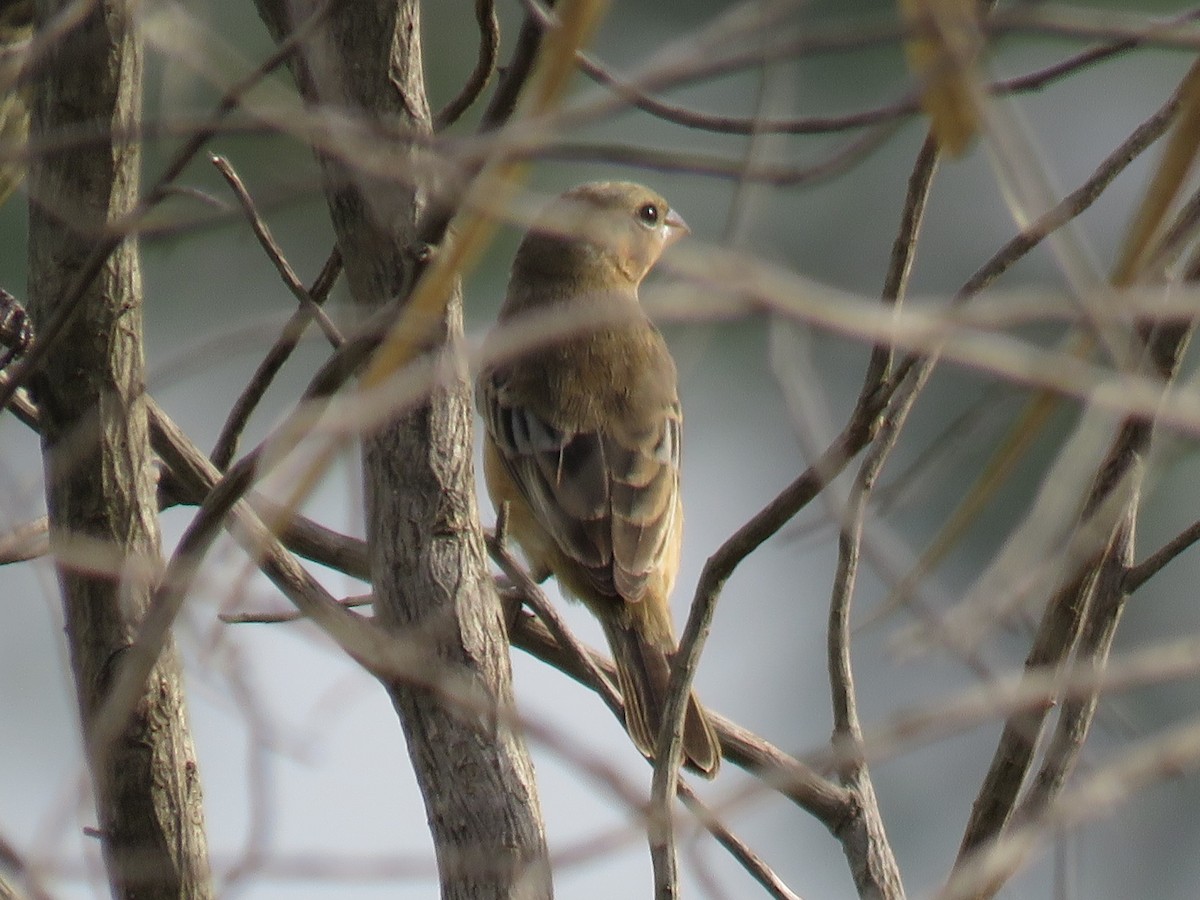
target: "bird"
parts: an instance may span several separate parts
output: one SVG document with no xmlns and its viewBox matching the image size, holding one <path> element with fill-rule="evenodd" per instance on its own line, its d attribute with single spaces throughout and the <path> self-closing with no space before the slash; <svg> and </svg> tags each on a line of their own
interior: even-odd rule
<svg viewBox="0 0 1200 900">
<path fill-rule="evenodd" d="M 611 651 L 624 704 L 626 729 L 640 753 L 653 760 L 676 645 L 669 604 L 680 561 L 683 519 L 680 486 L 682 419 L 675 365 L 665 341 L 640 304 L 638 287 L 666 248 L 691 231 L 680 215 L 655 191 L 630 181 L 585 182 L 563 193 L 538 216 L 518 246 L 496 328 L 485 341 L 485 358 L 491 335 L 549 315 L 579 311 L 579 330 L 483 365 L 476 384 L 477 405 L 485 424 L 483 463 L 488 492 L 497 510 L 507 507 L 508 532 L 524 552 L 536 581 L 554 575 L 566 596 L 580 601 L 599 620 Z M 720 742 L 705 710 L 694 694 L 689 697 L 682 734 L 684 766 L 705 777 L 714 778 L 721 760 Z"/>
</svg>

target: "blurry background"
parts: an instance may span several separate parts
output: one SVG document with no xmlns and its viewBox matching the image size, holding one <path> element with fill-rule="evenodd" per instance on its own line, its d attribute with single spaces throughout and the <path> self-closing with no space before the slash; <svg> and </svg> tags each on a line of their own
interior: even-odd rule
<svg viewBox="0 0 1200 900">
<path fill-rule="evenodd" d="M 203 780 L 210 846 L 228 897 L 435 897 L 431 844 L 397 720 L 383 691 L 308 624 L 221 626 L 217 611 L 287 608 L 264 581 L 245 577 L 244 557 L 226 541 L 210 557 L 176 632 L 188 664 L 190 712 Z M 681 624 L 702 563 L 725 538 L 799 473 L 842 424 L 860 387 L 867 346 L 794 326 L 774 326 L 826 416 L 801 422 L 791 415 L 770 364 L 770 324 L 757 315 L 741 322 L 665 326 L 679 366 L 687 426 L 683 481 L 688 527 L 675 610 Z M 150 391 L 201 447 L 212 448 L 222 420 L 294 303 L 242 220 L 179 198 L 162 214 L 163 232 L 143 239 Z M 880 291 L 911 165 L 926 125 L 911 118 L 874 152 L 837 177 L 795 187 L 745 186 L 732 221 L 736 186 L 728 179 L 583 162 L 537 162 L 529 188 L 547 197 L 583 179 L 634 178 L 658 187 L 691 224 L 693 248 L 730 243 L 822 282 L 870 297 Z M 53 570 L 43 561 L 0 570 L 0 830 L 29 860 L 46 865 L 58 897 L 103 896 L 96 843 L 81 832 L 95 820 L 83 784 L 80 742 Z M 697 682 L 703 701 L 792 753 L 824 746 L 831 727 L 824 637 L 837 534 L 820 499 L 744 564 L 726 587 Z M 1066 837 L 1005 890 L 1008 897 L 1055 897 L 1054 854 L 1074 876 L 1075 896 L 1189 898 L 1200 895 L 1200 781 L 1192 777 L 1145 791 L 1107 819 Z M 907 477 L 901 503 L 876 525 L 919 553 L 1011 422 L 1025 394 L 947 364 L 921 400 L 884 481 Z M 1140 49 L 1013 101 L 1063 191 L 1072 189 L 1173 90 L 1191 60 L 1185 53 Z M 1000 728 L 991 725 L 875 765 L 876 788 L 910 896 L 928 895 L 947 873 Z M 533 747 L 552 850 L 573 857 L 556 871 L 560 898 L 649 896 L 651 870 L 644 840 L 625 810 L 548 747 Z M 947 296 L 1017 230 L 981 147 L 961 161 L 944 163 L 936 181 L 911 287 L 914 296 Z M 732 827 L 805 898 L 853 897 L 855 891 L 838 844 L 804 813 L 728 766 L 704 792 Z M 300 276 L 310 283 L 332 243 L 311 153 L 285 136 L 218 137 L 208 145 L 237 167 Z M 775 117 L 844 112 L 891 103 L 912 89 L 898 46 L 884 44 L 776 65 L 767 76 L 762 108 Z M 903 709 L 932 704 L 977 682 L 961 661 L 936 653 L 901 659 L 888 639 L 908 620 L 901 612 L 858 633 L 854 657 L 862 718 L 869 729 Z M 650 770 L 597 698 L 546 666 L 515 653 L 516 693 L 522 709 L 608 760 L 648 791 Z M 728 9 L 719 2 L 652 4 L 615 1 L 592 49 L 617 72 L 635 72 L 655 53 Z M 1065 406 L 1009 487 L 938 575 L 945 597 L 967 584 L 1023 510 L 1074 411 Z M 1116 652 L 1200 630 L 1197 557 L 1185 554 L 1134 598 Z M 1196 711 L 1196 684 L 1184 681 L 1108 700 L 1085 753 L 1084 768 Z M 425 9 L 426 76 L 434 109 L 453 95 L 474 61 L 476 34 L 469 0 L 440 0 Z M 1191 445 L 1177 444 L 1151 476 L 1138 546 L 1151 551 L 1196 518 L 1200 500 Z M 39 444 L 12 416 L 0 416 L 0 532 L 43 514 Z M 748 140 L 694 131 L 630 110 L 570 138 L 742 157 Z M 147 121 L 191 120 L 208 114 L 220 92 L 183 60 L 148 51 Z M 258 63 L 272 46 L 250 3 L 182 3 L 201 35 L 230 46 L 228 79 Z M 1081 220 L 1102 271 L 1107 269 L 1155 152 L 1132 166 Z M 517 234 L 506 232 L 464 286 L 468 337 L 479 339 L 497 310 Z M 356 457 L 334 468 L 306 512 L 332 528 L 362 534 Z M 761 84 L 753 71 L 668 93 L 671 101 L 710 112 L 752 115 Z M 289 364 L 246 436 L 249 447 L 286 411 L 328 349 L 314 337 Z M 997 77 L 1022 73 L 1065 57 L 1084 44 L 1017 35 L 1002 39 L 989 65 Z M 0 285 L 24 297 L 25 197 L 18 193 L 0 211 Z M 888 23 L 891 3 L 811 2 L 788 21 L 794 29 Z M 801 167 L 824 160 L 854 135 L 762 138 L 758 160 Z M 757 896 L 757 887 L 703 835 L 694 851 L 730 897 Z M 1004 279 L 1007 287 L 1062 284 L 1050 254 L 1039 250 Z M 984 654 L 998 672 L 1021 665 L 1027 633 L 996 634 Z M 934 465 L 905 475 L 956 417 L 977 412 Z M 867 567 L 860 581 L 855 614 L 863 619 L 888 593 Z M 229 193 L 202 158 L 182 180 L 226 200 Z M 509 56 L 521 12 L 514 0 L 501 0 L 502 61 Z M 593 646 L 603 643 L 589 616 L 568 608 L 569 622 Z M 152 178 L 178 138 L 151 142 L 145 168 Z M 192 511 L 178 508 L 163 516 L 166 540 L 176 538 Z M 366 588 L 333 572 L 323 580 L 339 596 Z M 600 854 L 583 853 L 597 836 L 622 832 L 624 839 Z M 1142 2 L 1137 12 L 1182 10 L 1177 4 Z M 578 98 L 602 93 L 580 75 Z"/>
</svg>

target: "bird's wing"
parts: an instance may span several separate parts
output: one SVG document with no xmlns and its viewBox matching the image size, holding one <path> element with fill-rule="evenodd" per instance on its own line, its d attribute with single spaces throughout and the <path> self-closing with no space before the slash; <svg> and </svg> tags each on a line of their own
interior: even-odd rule
<svg viewBox="0 0 1200 900">
<path fill-rule="evenodd" d="M 682 418 L 678 402 L 672 402 L 662 408 L 652 423 L 630 432 L 611 434 L 606 443 L 611 499 L 610 533 L 613 544 L 613 576 L 618 594 L 634 601 L 641 598 L 649 578 L 661 565 L 677 526 Z"/>
<path fill-rule="evenodd" d="M 676 525 L 680 448 L 681 420 L 678 402 L 670 401 L 650 423 L 635 429 L 616 427 L 603 430 L 570 430 L 555 426 L 535 411 L 517 402 L 505 389 L 504 374 L 492 371 L 480 382 L 481 409 L 502 463 L 544 528 L 555 540 L 562 551 L 585 571 L 593 588 L 600 594 L 636 602 L 643 597 L 649 578 L 657 569 Z"/>
</svg>

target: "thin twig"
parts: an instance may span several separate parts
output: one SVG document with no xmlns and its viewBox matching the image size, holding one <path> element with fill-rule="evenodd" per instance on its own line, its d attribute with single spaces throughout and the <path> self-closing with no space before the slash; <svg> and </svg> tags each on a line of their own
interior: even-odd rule
<svg viewBox="0 0 1200 900">
<path fill-rule="evenodd" d="M 709 717 L 721 741 L 723 758 L 753 774 L 770 788 L 811 814 L 833 834 L 838 837 L 855 815 L 854 799 L 850 793 L 809 766 L 723 716 L 709 710 Z M 532 613 L 518 613 L 509 625 L 512 645 L 553 666 L 586 687 L 595 690 L 598 684 L 578 663 L 573 654 L 563 650 L 540 620 Z M 609 660 L 589 649 L 588 657 L 609 681 L 615 678 L 615 670 Z"/>
<path fill-rule="evenodd" d="M 219 469 L 227 468 L 235 453 L 242 433 L 250 417 L 278 373 L 297 346 L 312 317 L 309 304 L 302 304 L 289 318 L 278 338 L 259 364 L 250 380 L 231 408 L 214 447 L 212 459 Z M 305 294 L 316 308 L 327 299 L 342 269 L 341 251 L 335 246 L 310 289 L 305 290 Z"/>
<path fill-rule="evenodd" d="M 702 571 L 685 628 L 672 662 L 671 674 L 656 746 L 656 759 L 677 758 L 681 753 L 682 724 L 690 691 L 722 588 L 738 564 L 780 528 L 830 482 L 866 443 L 874 432 L 877 409 L 873 407 L 873 402 L 862 404 L 851 421 L 820 459 L 726 541 L 707 561 Z M 664 765 L 655 767 L 652 797 L 674 796 L 678 773 L 675 766 Z"/>
<path fill-rule="evenodd" d="M 532 14 L 527 14 L 519 32 L 512 57 L 501 73 L 496 90 L 481 119 L 479 133 L 487 133 L 496 129 L 512 118 L 522 89 L 532 73 L 542 39 L 542 28 Z"/>
<path fill-rule="evenodd" d="M 903 889 L 863 752 L 863 731 L 858 715 L 851 657 L 850 609 L 856 581 L 865 517 L 873 491 L 884 465 L 895 446 L 916 397 L 915 391 L 891 404 L 857 474 L 842 517 L 837 566 L 831 593 L 827 639 L 829 676 L 834 723 L 832 745 L 842 764 L 837 768 L 842 783 L 853 790 L 861 806 L 856 843 L 846 845 L 853 877 L 861 895 L 903 896 Z M 916 255 L 917 241 L 939 159 L 938 142 L 930 132 L 919 151 L 910 176 L 900 221 L 881 295 L 884 303 L 896 307 L 903 301 Z M 878 344 L 873 348 L 860 393 L 860 406 L 885 389 L 893 352 L 890 345 Z"/>
<path fill-rule="evenodd" d="M 316 321 L 331 346 L 335 348 L 344 343 L 344 337 L 299 278 L 283 253 L 282 249 L 257 210 L 255 203 L 228 159 L 220 155 L 210 154 L 210 160 L 232 189 L 262 247 L 276 268 L 285 284 L 310 318 Z"/>
<path fill-rule="evenodd" d="M 955 305 L 963 303 L 982 291 L 1058 228 L 1082 214 L 1099 198 L 1117 176 L 1166 132 L 1171 125 L 1179 103 L 1178 93 L 1174 93 L 1163 105 L 1144 121 L 1104 159 L 1088 179 L 1008 242 L 969 278 L 956 293 L 954 300 Z"/>
<path fill-rule="evenodd" d="M 1174 538 L 1158 550 L 1153 553 L 1142 562 L 1130 568 L 1125 575 L 1124 589 L 1131 594 L 1136 591 L 1178 556 L 1200 540 L 1200 520 L 1190 525 Z"/>
<path fill-rule="evenodd" d="M 1178 105 L 1178 96 L 1174 95 L 1143 122 L 1105 158 L 1089 177 L 1059 203 L 1013 237 L 976 271 L 955 294 L 951 305 L 960 306 L 970 301 L 1034 249 L 1052 232 L 1066 222 L 1079 216 L 1094 204 L 1117 176 L 1168 130 Z M 871 614 L 872 621 L 882 618 L 913 600 L 920 579 L 952 549 L 955 535 L 964 534 L 969 520 L 982 508 L 984 483 L 968 494 L 910 572 L 906 574 L 887 601 Z M 937 354 L 921 355 L 910 353 L 896 365 L 894 380 L 908 384 L 898 388 L 898 393 L 912 390 L 918 382 L 925 382 L 937 361 Z"/>
<path fill-rule="evenodd" d="M 447 103 L 433 118 L 433 130 L 440 131 L 457 121 L 461 116 L 480 96 L 495 69 L 500 41 L 500 31 L 493 0 L 475 0 L 475 15 L 480 37 L 479 48 L 475 67 L 458 94 Z"/>
<path fill-rule="evenodd" d="M 260 612 L 218 613 L 218 619 L 225 624 L 278 624 L 305 620 L 306 616 L 298 609 L 293 608 L 276 612 Z M 373 599 L 371 594 L 341 598 L 337 602 L 348 610 L 371 605 Z"/>
<path fill-rule="evenodd" d="M 7 406 L 14 393 L 41 363 L 78 309 L 91 283 L 103 268 L 112 252 L 135 230 L 151 209 L 168 196 L 169 188 L 208 140 L 216 134 L 224 118 L 239 105 L 245 95 L 288 59 L 324 18 L 332 4 L 332 0 L 322 0 L 313 13 L 252 72 L 227 90 L 217 105 L 208 122 L 178 149 L 156 182 L 123 221 L 113 223 L 108 232 L 98 237 L 95 249 L 81 264 L 49 320 L 38 325 L 39 336 L 10 374 L 6 383 L 0 384 L 0 408 Z"/>
<path fill-rule="evenodd" d="M 687 784 L 680 782 L 679 787 L 679 796 L 705 828 L 764 889 L 768 895 L 776 900 L 801 900 L 757 854 L 742 840 L 720 821 Z"/>
<path fill-rule="evenodd" d="M 496 531 L 484 537 L 489 554 L 513 585 L 524 603 L 530 607 L 545 626 L 560 650 L 568 654 L 572 665 L 584 673 L 585 681 L 601 698 L 619 721 L 624 722 L 624 702 L 614 686 L 616 682 L 596 662 L 593 654 L 574 636 L 544 593 L 512 555 L 501 535 L 502 529 L 498 526 Z"/>
<path fill-rule="evenodd" d="M 579 69 L 595 81 L 609 88 L 631 105 L 653 116 L 681 126 L 723 134 L 749 134 L 756 130 L 768 134 L 812 135 L 857 129 L 915 115 L 921 111 L 921 102 L 915 91 L 891 104 L 847 114 L 776 119 L 762 119 L 706 113 L 662 100 L 647 93 L 634 82 L 621 76 L 589 54 L 579 54 Z M 1082 51 L 1056 63 L 1023 75 L 998 81 L 986 86 L 988 94 L 1000 96 L 1036 91 L 1092 65 L 1111 59 L 1140 46 L 1142 38 L 1134 36 Z M 1200 16 L 1197 11 L 1189 11 L 1174 21 L 1181 24 Z"/>
<path fill-rule="evenodd" d="M 915 258 L 916 241 L 922 224 L 932 181 L 937 169 L 939 159 L 938 142 L 930 132 L 923 143 L 909 177 L 900 225 L 893 244 L 881 297 L 886 304 L 895 305 L 903 297 Z M 875 344 L 866 369 L 860 397 L 867 397 L 882 389 L 892 365 L 894 350 L 890 344 Z"/>
<path fill-rule="evenodd" d="M 660 172 L 679 172 L 725 179 L 740 179 L 771 186 L 791 188 L 819 183 L 841 175 L 874 151 L 895 134 L 896 126 L 892 123 L 883 123 L 850 140 L 818 162 L 805 166 L 762 163 L 747 168 L 742 160 L 699 153 L 689 153 L 677 149 L 659 150 L 641 145 L 607 143 L 583 143 L 568 141 L 536 141 L 526 146 L 515 146 L 512 151 L 518 155 L 540 159 L 597 162 L 635 167 Z"/>
<path fill-rule="evenodd" d="M 841 783 L 852 790 L 860 805 L 859 832 L 853 848 L 846 842 L 852 873 L 861 896 L 904 897 L 900 874 L 890 846 L 863 750 L 863 731 L 858 715 L 851 657 L 850 609 L 855 587 L 865 517 L 871 493 L 883 466 L 895 446 L 916 395 L 912 394 L 890 407 L 855 479 L 839 536 L 838 560 L 831 593 L 827 638 L 829 675 L 834 724 L 831 741 Z"/>
</svg>

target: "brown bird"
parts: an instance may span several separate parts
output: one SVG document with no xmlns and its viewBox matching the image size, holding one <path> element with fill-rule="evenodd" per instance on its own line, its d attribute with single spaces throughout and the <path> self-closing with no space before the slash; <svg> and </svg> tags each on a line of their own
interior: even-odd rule
<svg viewBox="0 0 1200 900">
<path fill-rule="evenodd" d="M 676 648 L 669 603 L 679 564 L 683 520 L 679 486 L 682 419 L 675 367 L 664 340 L 641 308 L 637 288 L 665 249 L 689 230 L 659 194 L 633 182 L 586 183 L 565 193 L 549 206 L 519 245 L 499 321 L 503 325 L 569 310 L 611 313 L 616 324 L 588 327 L 483 370 L 477 385 L 478 406 L 486 424 L 484 471 L 494 505 L 508 504 L 510 531 L 522 548 L 538 581 L 554 573 L 565 592 L 582 601 L 602 624 L 616 665 L 628 732 L 640 751 L 652 757 L 665 701 L 671 656 Z M 694 694 L 689 700 L 682 734 L 685 765 L 708 778 L 714 776 L 721 760 L 718 738 Z"/>
</svg>

